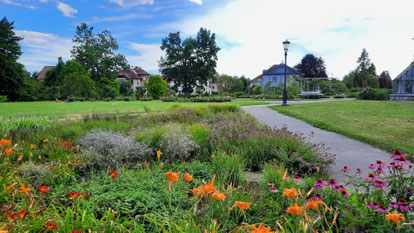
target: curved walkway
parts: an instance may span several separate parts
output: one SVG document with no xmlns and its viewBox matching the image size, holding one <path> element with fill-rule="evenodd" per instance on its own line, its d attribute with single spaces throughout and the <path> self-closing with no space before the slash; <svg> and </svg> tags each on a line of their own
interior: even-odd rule
<svg viewBox="0 0 414 233">
<path fill-rule="evenodd" d="M 339 181 L 344 181 L 343 172 L 339 171 L 346 165 L 352 169 L 354 173 L 356 168 L 361 168 L 363 176 L 369 172 L 368 166 L 378 160 L 386 162 L 390 161 L 390 155 L 386 152 L 361 142 L 346 137 L 333 132 L 326 131 L 315 127 L 303 121 L 287 116 L 281 114 L 276 111 L 270 109 L 265 105 L 258 105 L 256 106 L 247 106 L 243 107 L 244 111 L 251 114 L 254 117 L 261 122 L 273 128 L 287 127 L 289 131 L 301 133 L 312 143 L 323 143 L 329 150 L 329 152 L 336 155 L 336 164 L 332 165 L 328 170 L 329 175 Z"/>
</svg>

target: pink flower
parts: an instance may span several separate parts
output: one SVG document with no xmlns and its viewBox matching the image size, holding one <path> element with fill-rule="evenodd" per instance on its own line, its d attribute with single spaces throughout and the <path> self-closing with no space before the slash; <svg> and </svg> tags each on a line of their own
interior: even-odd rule
<svg viewBox="0 0 414 233">
<path fill-rule="evenodd" d="M 361 173 L 361 169 L 359 168 L 357 168 L 356 171 L 357 174 L 360 174 Z"/>
<path fill-rule="evenodd" d="M 400 208 L 401 211 L 407 211 L 407 213 L 410 209 L 407 203 L 405 202 L 403 203 L 401 203 Z"/>
<path fill-rule="evenodd" d="M 342 172 L 346 172 L 352 169 L 348 168 L 350 167 L 345 166 L 341 169 Z"/>
<path fill-rule="evenodd" d="M 315 189 L 323 189 L 323 186 L 321 185 L 315 185 Z"/>
<path fill-rule="evenodd" d="M 375 171 L 375 173 L 380 174 L 384 173 L 383 172 L 382 168 L 381 167 L 377 167 L 379 168 Z"/>
<path fill-rule="evenodd" d="M 401 164 L 408 164 L 411 162 L 407 160 L 404 156 L 400 156 L 400 157 L 395 159 L 395 162 Z"/>
<path fill-rule="evenodd" d="M 321 200 L 323 199 L 323 195 L 321 194 L 316 194 L 311 198 Z"/>
<path fill-rule="evenodd" d="M 366 177 L 365 178 L 366 180 L 373 181 L 374 181 L 378 178 L 372 173 L 368 173 L 370 174 Z"/>
<path fill-rule="evenodd" d="M 337 185 L 337 182 L 334 180 L 336 179 L 330 178 L 329 182 L 327 184 L 328 186 L 332 186 L 332 187 Z"/>
<path fill-rule="evenodd" d="M 269 181 L 267 184 L 267 185 L 272 186 L 274 185 L 274 182 L 273 181 Z"/>
<path fill-rule="evenodd" d="M 302 180 L 298 177 L 300 176 L 295 176 L 293 179 L 293 181 L 298 182 L 300 182 Z"/>
<path fill-rule="evenodd" d="M 276 193 L 279 191 L 273 186 L 272 185 L 269 189 L 270 192 Z"/>
<path fill-rule="evenodd" d="M 398 208 L 398 206 L 395 202 L 391 202 L 389 206 L 391 208 Z"/>
<path fill-rule="evenodd" d="M 380 180 L 375 180 L 374 183 L 377 187 L 384 187 L 387 183 Z"/>
<path fill-rule="evenodd" d="M 381 161 L 382 160 L 377 160 L 376 164 L 378 168 L 383 168 L 386 164 Z"/>
<path fill-rule="evenodd" d="M 388 212 L 387 208 L 383 205 L 379 205 L 377 208 L 378 211 L 382 213 L 387 213 Z"/>
<path fill-rule="evenodd" d="M 345 190 L 342 190 L 341 192 L 341 196 L 344 197 L 349 197 L 349 193 Z"/>
<path fill-rule="evenodd" d="M 322 185 L 326 184 L 320 179 L 319 178 L 315 184 L 316 185 L 324 186 Z"/>
<path fill-rule="evenodd" d="M 374 164 L 371 163 L 371 165 L 367 167 L 370 169 L 375 169 L 376 168 Z"/>
</svg>

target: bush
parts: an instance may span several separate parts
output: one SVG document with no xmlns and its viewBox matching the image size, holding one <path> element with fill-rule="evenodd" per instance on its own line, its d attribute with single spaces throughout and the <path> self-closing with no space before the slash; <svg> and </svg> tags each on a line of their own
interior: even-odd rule
<svg viewBox="0 0 414 233">
<path fill-rule="evenodd" d="M 145 86 L 152 98 L 156 99 L 157 101 L 161 97 L 166 95 L 167 85 L 167 84 L 162 78 L 160 75 L 150 75 L 149 79 L 145 84 Z"/>
<path fill-rule="evenodd" d="M 7 100 L 7 96 L 1 96 L 0 94 L 0 102 L 6 102 Z"/>
<path fill-rule="evenodd" d="M 236 155 L 228 155 L 224 153 L 218 153 L 214 155 L 213 154 L 212 159 L 213 171 L 217 178 L 219 183 L 223 185 L 227 186 L 231 184 L 237 187 L 237 186 L 241 184 L 243 180 L 243 176 L 244 164 L 239 155 L 235 154 Z"/>
<path fill-rule="evenodd" d="M 200 147 L 193 139 L 192 135 L 186 129 L 182 129 L 178 127 L 173 127 L 163 134 L 162 139 L 159 145 L 160 150 L 163 151 L 164 155 L 167 160 L 171 162 L 184 161 L 188 161 L 194 157 L 194 151 Z"/>
<path fill-rule="evenodd" d="M 388 100 L 390 99 L 389 95 L 392 94 L 392 90 L 386 89 L 381 89 L 365 88 L 359 93 L 357 98 L 361 100 Z"/>
<path fill-rule="evenodd" d="M 127 136 L 114 132 L 107 132 L 98 130 L 94 130 L 77 140 L 82 149 L 85 153 L 85 160 L 89 169 L 105 170 L 109 167 L 115 169 L 125 164 L 134 164 L 137 162 L 141 162 L 149 159 L 152 151 L 147 145 L 135 141 L 133 137 Z"/>
</svg>

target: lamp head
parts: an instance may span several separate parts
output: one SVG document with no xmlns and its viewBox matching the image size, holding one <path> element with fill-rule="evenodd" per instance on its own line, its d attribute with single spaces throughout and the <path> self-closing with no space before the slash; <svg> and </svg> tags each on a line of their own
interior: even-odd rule
<svg viewBox="0 0 414 233">
<path fill-rule="evenodd" d="M 287 40 L 283 42 L 283 47 L 285 52 L 287 52 L 290 44 L 291 43 Z"/>
</svg>

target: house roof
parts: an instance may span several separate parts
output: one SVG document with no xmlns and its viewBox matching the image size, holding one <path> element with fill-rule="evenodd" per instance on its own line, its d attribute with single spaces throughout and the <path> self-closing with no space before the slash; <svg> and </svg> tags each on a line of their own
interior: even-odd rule
<svg viewBox="0 0 414 233">
<path fill-rule="evenodd" d="M 263 71 L 263 75 L 284 75 L 285 65 L 285 64 L 281 63 L 283 64 L 274 65 L 272 66 L 268 69 Z M 304 75 L 295 69 L 292 68 L 288 66 L 286 66 L 286 74 L 289 75 L 293 75 L 304 76 Z"/>
<path fill-rule="evenodd" d="M 397 80 L 402 79 L 403 77 L 407 78 L 405 79 L 414 80 L 414 76 L 411 75 L 411 77 L 404 77 L 407 75 L 405 75 L 408 71 L 413 70 L 413 74 L 414 72 L 414 62 L 412 62 L 409 66 L 394 79 L 394 81 Z"/>
<path fill-rule="evenodd" d="M 135 67 L 127 70 L 120 70 L 118 77 L 119 78 L 136 79 L 143 79 L 142 75 L 143 76 L 148 75 L 150 74 L 146 72 L 146 71 L 139 67 Z"/>
<path fill-rule="evenodd" d="M 257 81 L 262 79 L 262 75 L 260 75 L 250 81 L 252 83 L 258 82 Z"/>
<path fill-rule="evenodd" d="M 51 70 L 57 66 L 45 66 L 41 71 L 38 76 L 37 79 L 38 80 L 40 81 L 45 79 L 45 74 L 46 76 L 47 71 Z"/>
</svg>

